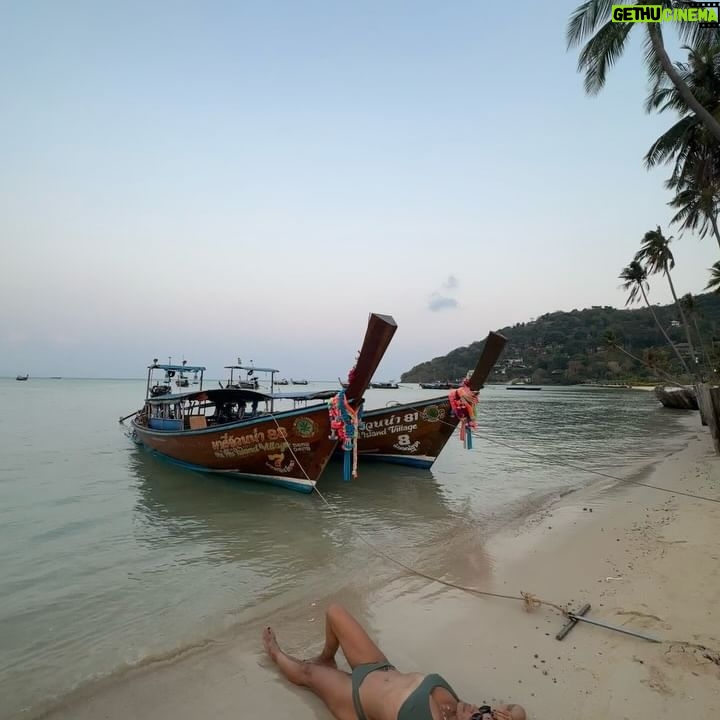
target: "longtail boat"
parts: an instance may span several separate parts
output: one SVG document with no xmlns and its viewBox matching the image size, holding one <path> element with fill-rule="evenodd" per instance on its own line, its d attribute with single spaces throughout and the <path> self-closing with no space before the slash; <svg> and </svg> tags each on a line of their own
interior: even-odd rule
<svg viewBox="0 0 720 720">
<path fill-rule="evenodd" d="M 424 468 L 430 468 L 461 421 L 465 422 L 466 418 L 461 417 L 464 413 L 451 406 L 455 401 L 452 397 L 453 393 L 460 393 L 462 389 L 451 389 L 446 395 L 363 412 L 358 441 L 358 451 L 361 458 Z M 507 339 L 500 334 L 491 331 L 485 341 L 483 350 L 474 371 L 461 387 L 476 396 L 503 350 Z M 466 443 L 471 441 L 472 428 L 462 426 L 461 433 L 468 432 Z"/>
<path fill-rule="evenodd" d="M 131 437 L 137 443 L 168 460 L 192 470 L 225 474 L 263 482 L 303 492 L 311 492 L 336 447 L 338 435 L 332 426 L 327 403 L 321 401 L 290 410 L 275 410 L 275 401 L 280 395 L 239 388 L 203 389 L 187 393 L 152 396 L 152 371 L 166 369 L 155 362 L 148 367 L 148 380 L 145 403 L 131 420 Z M 371 314 L 363 344 L 349 378 L 349 387 L 341 392 L 344 407 L 354 413 L 397 328 L 391 316 Z M 205 368 L 185 367 L 190 373 Z"/>
</svg>

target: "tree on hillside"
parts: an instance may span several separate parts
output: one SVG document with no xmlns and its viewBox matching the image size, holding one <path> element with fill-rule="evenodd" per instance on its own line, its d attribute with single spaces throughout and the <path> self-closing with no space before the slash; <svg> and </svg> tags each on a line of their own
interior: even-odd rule
<svg viewBox="0 0 720 720">
<path fill-rule="evenodd" d="M 653 143 L 645 157 L 645 164 L 649 169 L 661 164 L 674 162 L 672 174 L 665 184 L 676 195 L 669 204 L 678 210 L 672 221 L 685 230 L 695 231 L 702 238 L 711 228 L 720 246 L 717 218 L 720 208 L 720 143 L 693 112 L 689 111 L 677 88 L 665 78 L 661 78 L 653 88 L 646 102 L 646 110 L 661 112 L 671 111 L 679 114 L 681 118 Z M 700 102 L 716 118 L 720 111 L 720 41 L 716 37 L 713 42 L 694 48 L 685 47 L 689 54 L 688 63 L 676 63 L 677 71 Z"/>
<path fill-rule="evenodd" d="M 578 58 L 578 70 L 585 74 L 585 89 L 588 94 L 597 94 L 605 85 L 607 71 L 624 52 L 632 28 L 645 32 L 645 66 L 652 83 L 657 84 L 665 74 L 677 90 L 686 106 L 699 118 L 716 139 L 720 142 L 720 123 L 699 101 L 671 61 L 665 49 L 660 23 L 628 23 L 612 21 L 612 7 L 615 3 L 610 0 L 585 0 L 570 16 L 566 33 L 567 44 L 569 48 L 585 43 Z M 699 22 L 678 22 L 677 26 L 681 40 L 693 46 L 712 41 L 717 32 L 715 28 L 702 28 Z M 671 9 L 682 4 L 676 0 L 637 0 L 631 4 L 651 4 Z M 683 6 L 698 4 L 694 2 L 682 2 Z"/>
<path fill-rule="evenodd" d="M 623 269 L 619 277 L 624 281 L 622 288 L 630 292 L 626 302 L 626 306 L 638 301 L 640 294 L 646 305 L 650 311 L 657 326 L 666 340 L 673 349 L 681 364 L 685 371 L 690 375 L 690 371 L 684 359 L 677 348 L 668 335 L 663 326 L 660 322 L 653 307 L 649 302 L 646 290 L 650 288 L 647 279 L 647 272 L 638 260 L 633 260 L 630 264 Z"/>
<path fill-rule="evenodd" d="M 661 272 L 667 277 L 673 298 L 680 315 L 685 331 L 693 369 L 696 367 L 697 359 L 693 345 L 689 326 L 682 306 L 678 299 L 671 276 L 671 271 L 675 265 L 674 257 L 669 247 L 672 237 L 666 238 L 662 233 L 660 226 L 657 226 L 656 230 L 646 232 L 641 243 L 641 249 L 635 254 L 635 260 L 644 263 L 645 270 L 650 274 L 655 274 Z"/>
</svg>

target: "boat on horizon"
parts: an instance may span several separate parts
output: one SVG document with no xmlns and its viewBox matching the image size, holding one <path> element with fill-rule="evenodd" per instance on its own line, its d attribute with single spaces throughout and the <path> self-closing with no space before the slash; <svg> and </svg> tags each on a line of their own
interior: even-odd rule
<svg viewBox="0 0 720 720">
<path fill-rule="evenodd" d="M 282 396 L 249 389 L 229 387 L 171 395 L 152 396 L 152 372 L 166 368 L 155 363 L 149 366 L 145 403 L 131 421 L 131 437 L 138 444 L 167 460 L 189 469 L 259 481 L 303 492 L 311 492 L 339 442 L 324 398 L 312 398 L 313 393 L 295 393 L 305 396 L 305 406 L 277 412 L 273 403 Z M 392 317 L 371 313 L 362 347 L 355 365 L 348 375 L 349 387 L 344 392 L 343 400 L 354 412 L 358 409 L 365 391 L 397 328 Z M 319 399 L 315 404 L 307 405 L 310 399 Z M 205 368 L 187 368 L 202 372 Z"/>
<path fill-rule="evenodd" d="M 542 389 L 542 387 L 523 384 L 516 384 L 514 385 L 505 386 L 507 390 L 515 390 L 534 391 L 538 391 Z"/>
<path fill-rule="evenodd" d="M 303 379 L 297 380 L 291 378 L 290 381 L 292 385 L 308 385 L 308 381 L 307 379 Z"/>
<path fill-rule="evenodd" d="M 398 383 L 394 382 L 370 382 L 370 389 L 399 389 Z"/>
<path fill-rule="evenodd" d="M 462 383 L 462 380 L 457 380 L 455 381 L 440 381 L 420 382 L 419 384 L 422 389 L 439 390 L 445 390 L 456 389 L 460 387 Z"/>
<path fill-rule="evenodd" d="M 445 395 L 363 412 L 358 441 L 358 452 L 361 459 L 369 459 L 384 462 L 423 468 L 430 468 L 462 420 L 452 409 L 451 395 L 458 392 L 460 388 L 452 388 Z M 476 396 L 496 363 L 508 340 L 499 333 L 491 332 L 487 337 L 475 369 L 465 381 L 464 386 Z"/>
<path fill-rule="evenodd" d="M 19 374 L 16 377 L 17 382 L 18 381 L 26 381 L 29 379 L 29 375 L 28 373 L 24 374 L 25 375 Z"/>
</svg>

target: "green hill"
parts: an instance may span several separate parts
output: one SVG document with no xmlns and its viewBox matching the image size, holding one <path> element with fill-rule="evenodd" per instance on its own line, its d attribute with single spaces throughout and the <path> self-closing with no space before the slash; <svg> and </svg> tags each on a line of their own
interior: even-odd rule
<svg viewBox="0 0 720 720">
<path fill-rule="evenodd" d="M 529 322 L 499 329 L 508 339 L 508 344 L 489 381 L 501 382 L 524 376 L 539 384 L 571 384 L 590 381 L 618 383 L 655 381 L 657 376 L 616 349 L 608 347 L 606 340 L 608 332 L 614 333 L 620 346 L 637 356 L 651 359 L 652 363 L 677 377 L 681 377 L 681 366 L 671 349 L 664 340 L 648 309 L 619 309 L 608 306 L 594 306 L 589 309 L 547 313 Z M 474 366 L 485 342 L 477 341 L 466 347 L 457 348 L 446 355 L 421 363 L 403 374 L 400 381 L 421 382 L 461 378 Z M 709 356 L 709 364 L 714 364 L 720 354 L 720 294 L 695 295 L 696 310 L 691 324 L 696 353 L 701 354 L 703 344 Z M 671 305 L 653 307 L 669 336 L 689 361 L 689 355 L 685 336 L 676 307 Z M 698 341 L 698 330 L 703 342 Z"/>
</svg>

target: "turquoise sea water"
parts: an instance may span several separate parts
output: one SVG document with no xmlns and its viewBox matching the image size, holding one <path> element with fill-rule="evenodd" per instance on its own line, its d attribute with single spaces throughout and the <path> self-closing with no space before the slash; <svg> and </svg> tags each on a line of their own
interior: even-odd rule
<svg viewBox="0 0 720 720">
<path fill-rule="evenodd" d="M 417 557 L 456 530 L 473 524 L 487 529 L 557 493 L 593 481 L 591 475 L 540 460 L 491 441 L 624 475 L 681 446 L 695 417 L 662 409 L 649 392 L 588 388 L 546 388 L 539 392 L 507 392 L 504 387 L 488 387 L 480 394 L 480 436 L 468 452 L 454 435 L 431 471 L 361 463 L 359 480 L 343 483 L 340 464 L 332 464 L 318 486 L 332 507 L 330 511 L 318 497 L 178 469 L 132 446 L 116 420 L 140 405 L 144 380 L 31 380 L 26 383 L 0 379 L 0 678 L 0 717 L 30 717 L 42 703 L 92 679 L 165 653 L 170 654 L 230 631 L 256 610 L 332 591 L 332 578 L 364 572 L 368 548 L 360 547 L 353 530 L 360 530 L 376 542 L 410 550 Z M 394 390 L 367 391 L 367 407 L 380 407 L 393 400 L 404 402 L 437 394 L 409 386 Z"/>
</svg>

